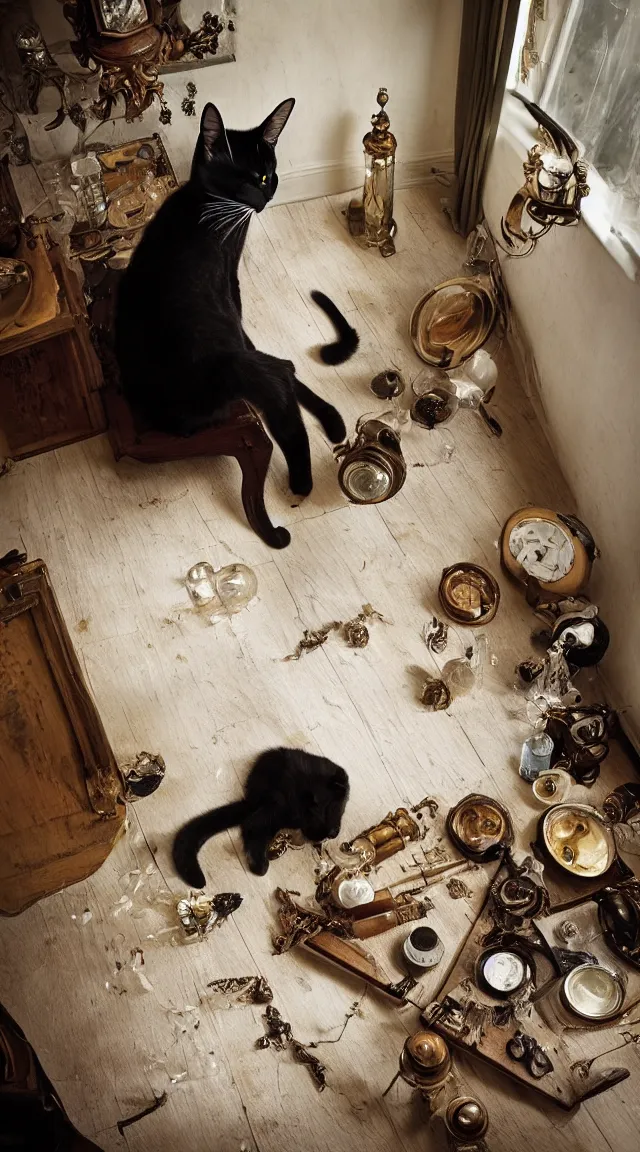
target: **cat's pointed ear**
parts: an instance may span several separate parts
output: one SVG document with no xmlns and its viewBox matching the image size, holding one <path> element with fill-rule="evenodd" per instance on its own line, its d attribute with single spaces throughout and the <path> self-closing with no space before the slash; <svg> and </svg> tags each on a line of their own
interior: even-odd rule
<svg viewBox="0 0 640 1152">
<path fill-rule="evenodd" d="M 228 146 L 226 133 L 221 114 L 214 104 L 208 103 L 205 107 L 201 118 L 200 131 L 204 144 L 205 152 L 208 158 L 212 157 L 217 150 L 228 151 Z"/>
<path fill-rule="evenodd" d="M 295 98 L 288 98 L 280 103 L 261 125 L 260 129 L 262 136 L 266 143 L 275 146 L 282 131 L 286 124 L 295 104 Z"/>
</svg>

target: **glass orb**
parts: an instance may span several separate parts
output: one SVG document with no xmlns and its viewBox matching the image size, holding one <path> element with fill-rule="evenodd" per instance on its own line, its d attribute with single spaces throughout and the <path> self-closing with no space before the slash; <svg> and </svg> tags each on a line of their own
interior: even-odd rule
<svg viewBox="0 0 640 1152">
<path fill-rule="evenodd" d="M 209 603 L 216 597 L 215 574 L 213 567 L 205 560 L 192 566 L 187 573 L 185 582 L 189 594 L 195 606 L 199 607 Z"/>
<path fill-rule="evenodd" d="M 256 595 L 258 586 L 257 578 L 252 569 L 243 564 L 232 564 L 221 568 L 215 573 L 216 591 L 221 603 L 221 608 L 217 614 L 233 614 L 243 609 Z"/>
<path fill-rule="evenodd" d="M 352 462 L 345 468 L 342 478 L 342 482 L 345 493 L 353 502 L 365 504 L 379 502 L 385 499 L 391 489 L 392 475 L 378 463 L 365 459 Z"/>
</svg>

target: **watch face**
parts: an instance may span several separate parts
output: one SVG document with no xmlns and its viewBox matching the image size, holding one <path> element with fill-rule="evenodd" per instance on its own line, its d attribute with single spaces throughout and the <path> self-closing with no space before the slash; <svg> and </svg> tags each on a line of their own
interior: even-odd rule
<svg viewBox="0 0 640 1152">
<path fill-rule="evenodd" d="M 510 532 L 508 543 L 509 550 L 514 559 L 528 575 L 543 583 L 553 583 L 567 576 L 575 563 L 575 553 L 573 541 L 568 531 L 555 522 L 536 518 L 520 521 Z"/>
</svg>

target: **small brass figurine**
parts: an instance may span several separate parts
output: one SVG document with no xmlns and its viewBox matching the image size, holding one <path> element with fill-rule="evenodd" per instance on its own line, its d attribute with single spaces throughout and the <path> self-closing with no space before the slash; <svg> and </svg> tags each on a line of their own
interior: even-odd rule
<svg viewBox="0 0 640 1152">
<path fill-rule="evenodd" d="M 399 1070 L 384 1094 L 385 1096 L 399 1077 L 412 1088 L 418 1091 L 429 1106 L 430 1112 L 435 1109 L 437 1098 L 452 1074 L 452 1060 L 448 1045 L 444 1039 L 432 1031 L 422 1030 L 408 1037 L 404 1045 L 399 1062 Z"/>
<path fill-rule="evenodd" d="M 346 214 L 351 235 L 364 237 L 367 246 L 378 247 L 382 256 L 387 257 L 395 253 L 394 237 L 397 229 L 393 216 L 394 170 L 397 141 L 390 131 L 390 120 L 384 108 L 389 99 L 387 88 L 380 88 L 377 95 L 377 102 L 381 110 L 371 118 L 372 130 L 366 134 L 363 140 L 365 159 L 365 176 L 362 200 L 352 200 Z"/>
<path fill-rule="evenodd" d="M 368 841 L 375 851 L 375 856 L 372 863 L 378 864 L 400 851 L 404 848 L 407 843 L 420 840 L 424 835 L 424 827 L 404 808 L 398 808 L 395 813 L 390 813 L 375 826 L 363 832 L 345 847 L 345 851 L 358 852 L 362 841 Z"/>
</svg>

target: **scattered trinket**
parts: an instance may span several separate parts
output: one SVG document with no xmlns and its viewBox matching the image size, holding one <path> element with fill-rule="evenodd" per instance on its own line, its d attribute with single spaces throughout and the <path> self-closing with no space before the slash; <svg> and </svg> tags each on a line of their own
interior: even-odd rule
<svg viewBox="0 0 640 1152">
<path fill-rule="evenodd" d="M 500 590 L 497 582 L 489 572 L 479 566 L 466 562 L 462 562 L 451 566 L 443 571 L 439 587 L 439 597 L 442 608 L 451 619 L 458 623 L 474 626 L 490 622 L 497 612 L 500 600 Z"/>
<path fill-rule="evenodd" d="M 442 670 L 442 678 L 448 687 L 452 700 L 465 695 L 474 688 L 481 685 L 483 677 L 487 654 L 487 644 L 486 637 L 482 634 L 475 637 L 474 642 L 467 648 L 463 656 L 448 661 Z"/>
<path fill-rule="evenodd" d="M 376 397 L 383 400 L 388 400 L 398 396 L 404 392 L 406 385 L 403 377 L 401 373 L 394 369 L 387 369 L 377 374 L 372 380 L 370 386 L 371 390 Z"/>
<path fill-rule="evenodd" d="M 547 773 L 550 767 L 554 746 L 553 740 L 546 732 L 537 731 L 525 740 L 522 746 L 519 770 L 520 776 L 529 782 L 534 782 L 543 773 Z"/>
<path fill-rule="evenodd" d="M 445 1117 L 445 1126 L 454 1150 L 460 1148 L 461 1152 L 487 1152 L 487 1147 L 483 1139 L 488 1129 L 488 1115 L 487 1110 L 483 1104 L 474 1097 L 455 1097 L 447 1106 Z"/>
<path fill-rule="evenodd" d="M 258 585 L 256 576 L 252 569 L 243 564 L 231 564 L 215 569 L 206 561 L 201 561 L 188 570 L 185 581 L 188 593 L 195 607 L 206 609 L 212 622 L 239 612 L 256 596 Z"/>
<path fill-rule="evenodd" d="M 517 511 L 507 520 L 502 531 L 500 546 L 502 564 L 509 574 L 522 583 L 529 585 L 533 582 L 533 588 L 567 597 L 578 595 L 588 582 L 593 560 L 600 554 L 587 527 L 574 517 L 561 515 L 545 508 L 527 507 Z"/>
<path fill-rule="evenodd" d="M 599 922 L 607 945 L 613 952 L 640 971 L 640 882 L 635 877 L 614 887 L 607 887 L 597 894 L 595 898 L 598 905 Z"/>
<path fill-rule="evenodd" d="M 525 874 L 524 869 L 518 874 L 496 882 L 491 888 L 496 912 L 501 912 L 500 921 L 509 927 L 520 924 L 525 920 L 536 916 L 548 906 L 549 900 L 547 891 L 542 883 L 536 883 L 532 876 Z"/>
<path fill-rule="evenodd" d="M 616 851 L 612 833 L 601 814 L 594 808 L 587 805 L 564 803 L 550 808 L 539 820 L 538 836 L 541 847 L 552 860 L 574 876 L 591 879 L 604 875 L 614 862 Z"/>
<path fill-rule="evenodd" d="M 607 796 L 602 805 L 603 810 L 608 818 L 614 823 L 625 822 L 640 814 L 640 783 L 630 782 L 617 787 Z"/>
<path fill-rule="evenodd" d="M 429 650 L 433 653 L 438 655 L 443 653 L 447 645 L 448 639 L 448 624 L 433 616 L 431 622 L 423 626 L 423 638 Z"/>
<path fill-rule="evenodd" d="M 577 926 L 573 921 L 565 920 L 560 923 L 556 929 L 555 933 L 559 940 L 564 943 L 567 944 L 576 939 L 579 934 L 579 930 Z"/>
<path fill-rule="evenodd" d="M 523 1062 L 532 1076 L 537 1079 L 541 1078 L 553 1071 L 553 1064 L 543 1049 L 534 1038 L 518 1030 L 507 1043 L 506 1050 L 511 1059 Z"/>
<path fill-rule="evenodd" d="M 447 830 L 455 845 L 464 856 L 479 863 L 498 858 L 513 841 L 513 827 L 508 813 L 499 802 L 481 794 L 472 794 L 466 797 L 450 810 L 447 817 Z"/>
<path fill-rule="evenodd" d="M 406 938 L 403 945 L 403 952 L 406 959 L 417 968 L 429 970 L 435 967 L 440 961 L 444 954 L 444 945 L 434 930 L 427 927 L 420 927 L 413 930 Z"/>
<path fill-rule="evenodd" d="M 453 899 L 471 898 L 473 894 L 464 881 L 456 877 L 453 877 L 447 882 L 446 886 L 450 896 Z"/>
<path fill-rule="evenodd" d="M 120 771 L 124 781 L 125 789 L 125 799 L 131 802 L 152 794 L 160 785 L 165 775 L 166 767 L 164 760 L 158 753 L 154 754 L 142 751 L 134 759 L 120 766 Z"/>
<path fill-rule="evenodd" d="M 531 967 L 524 954 L 497 946 L 486 949 L 478 958 L 476 965 L 476 974 L 479 985 L 496 997 L 509 997 L 520 991 L 532 977 Z"/>
<path fill-rule="evenodd" d="M 539 802 L 545 805 L 553 805 L 564 802 L 570 793 L 573 783 L 572 779 L 568 772 L 560 768 L 556 768 L 543 772 L 533 781 L 532 790 L 534 795 Z"/>
<path fill-rule="evenodd" d="M 210 932 L 215 926 L 220 926 L 225 919 L 239 908 L 242 902 L 242 896 L 237 893 L 222 893 L 211 896 L 203 893 L 197 895 L 193 895 L 179 900 L 176 907 L 177 914 L 186 937 L 190 939 L 200 939 Z"/>
<path fill-rule="evenodd" d="M 422 1030 L 408 1037 L 404 1044 L 399 1061 L 399 1071 L 383 1094 L 386 1095 L 398 1078 L 402 1078 L 412 1089 L 417 1089 L 432 1108 L 435 1100 L 451 1076 L 452 1068 L 452 1060 L 449 1048 L 445 1040 L 435 1032 Z"/>
<path fill-rule="evenodd" d="M 354 439 L 334 448 L 335 459 L 340 460 L 338 482 L 343 492 L 352 503 L 367 505 L 383 502 L 395 495 L 402 487 L 406 478 L 406 466 L 402 452 L 399 433 L 382 419 L 362 417 L 357 421 Z"/>
<path fill-rule="evenodd" d="M 303 636 L 298 642 L 294 651 L 284 658 L 285 661 L 298 660 L 304 652 L 310 652 L 315 650 L 325 643 L 331 631 L 337 630 L 340 626 L 340 622 L 333 622 L 315 630 L 304 629 Z"/>
<path fill-rule="evenodd" d="M 355 876 L 341 880 L 337 887 L 336 892 L 337 903 L 342 907 L 348 910 L 367 904 L 374 900 L 375 892 L 373 886 L 367 878 Z"/>
<path fill-rule="evenodd" d="M 434 820 L 439 809 L 439 803 L 433 796 L 427 796 L 411 808 L 412 813 L 420 813 L 424 808 L 428 808 L 430 817 Z M 428 863 L 436 863 L 446 858 L 445 852 L 437 847 L 429 851 L 434 853 L 434 860 L 427 860 Z M 425 857 L 429 855 L 425 852 Z"/>
<path fill-rule="evenodd" d="M 297 1061 L 307 1066 L 320 1091 L 326 1086 L 325 1066 L 302 1044 L 293 1037 L 291 1026 L 273 1005 L 268 1005 L 264 1016 L 266 1033 L 256 1041 L 256 1048 L 265 1049 L 271 1046 L 280 1051 L 290 1045 Z"/>
<path fill-rule="evenodd" d="M 334 621 L 315 630 L 305 630 L 301 639 L 293 652 L 284 658 L 286 661 L 299 659 L 302 654 L 307 651 L 313 651 L 325 643 L 332 631 L 342 631 L 343 637 L 351 647 L 361 648 L 366 647 L 369 641 L 369 632 L 365 622 L 376 620 L 389 623 L 386 618 L 369 604 L 364 604 L 359 614 L 352 619 L 345 622 L 341 621 Z"/>
<path fill-rule="evenodd" d="M 447 710 L 451 704 L 451 693 L 446 683 L 442 679 L 434 677 L 427 672 L 423 673 L 427 678 L 423 684 L 420 698 L 423 705 L 427 708 L 433 711 Z"/>
<path fill-rule="evenodd" d="M 276 833 L 269 845 L 267 851 L 268 860 L 275 860 L 279 858 L 290 848 L 294 850 L 299 850 L 305 846 L 306 841 L 300 830 L 284 829 Z"/>
<path fill-rule="evenodd" d="M 234 977 L 218 979 L 208 983 L 206 987 L 212 989 L 215 994 L 234 997 L 236 1003 L 251 1004 L 269 1004 L 273 999 L 273 993 L 270 986 L 265 978 L 260 976 Z"/>
<path fill-rule="evenodd" d="M 571 1016 L 594 1023 L 613 1020 L 622 1012 L 625 994 L 625 986 L 621 974 L 599 964 L 587 963 L 577 966 L 565 976 L 556 990 L 561 1004 Z"/>
<path fill-rule="evenodd" d="M 357 845 L 362 841 L 368 841 L 369 845 L 373 847 L 375 854 L 372 863 L 378 864 L 400 851 L 410 842 L 418 841 L 425 836 L 425 828 L 410 813 L 407 808 L 398 808 L 395 813 L 390 813 L 376 825 L 359 834 L 356 838 L 343 846 L 343 851 L 348 852 L 358 851 Z"/>
</svg>

